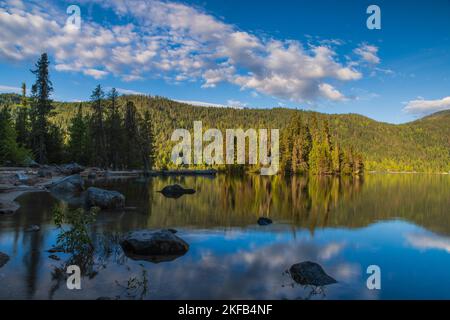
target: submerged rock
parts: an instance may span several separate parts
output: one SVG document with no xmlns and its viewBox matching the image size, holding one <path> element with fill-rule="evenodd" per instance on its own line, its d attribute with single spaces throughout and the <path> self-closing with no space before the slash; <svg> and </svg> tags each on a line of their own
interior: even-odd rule
<svg viewBox="0 0 450 320">
<path fill-rule="evenodd" d="M 2 268 L 9 260 L 10 259 L 9 256 L 1 252 L 0 253 L 0 268 Z"/>
<path fill-rule="evenodd" d="M 323 286 L 333 284 L 338 282 L 326 273 L 320 265 L 316 263 L 310 261 L 306 261 L 292 265 L 289 272 L 293 280 L 297 283 L 302 285 Z"/>
<path fill-rule="evenodd" d="M 11 202 L 7 201 L 9 202 L 0 202 L 0 216 L 3 215 L 11 215 L 15 214 L 20 207 L 16 202 Z"/>
<path fill-rule="evenodd" d="M 194 194 L 196 190 L 192 189 L 186 189 L 181 186 L 177 184 L 173 184 L 175 185 L 170 185 L 165 187 L 160 191 L 158 192 L 162 193 L 165 197 L 172 198 L 178 198 L 186 194 Z"/>
<path fill-rule="evenodd" d="M 273 223 L 271 219 L 264 217 L 260 217 L 257 222 L 259 225 L 263 226 L 268 225 Z"/>
<path fill-rule="evenodd" d="M 58 167 L 59 171 L 63 174 L 67 175 L 71 175 L 78 174 L 84 171 L 85 169 L 84 167 L 76 163 L 69 163 L 71 164 L 66 164 L 59 166 Z"/>
<path fill-rule="evenodd" d="M 86 203 L 88 207 L 99 207 L 102 209 L 117 209 L 124 208 L 125 204 L 125 197 L 120 193 L 116 191 L 111 191 L 93 187 L 89 187 L 87 191 L 86 198 Z"/>
<path fill-rule="evenodd" d="M 40 231 L 40 226 L 36 225 L 33 225 L 29 226 L 26 230 L 26 232 L 35 232 Z"/>
<path fill-rule="evenodd" d="M 65 252 L 64 248 L 60 247 L 54 247 L 48 250 L 47 251 L 47 252 L 52 253 L 63 253 Z"/>
<path fill-rule="evenodd" d="M 189 249 L 189 245 L 184 240 L 180 238 L 171 230 L 164 230 L 152 231 L 146 230 L 131 232 L 121 241 L 121 245 L 126 255 L 135 260 L 144 260 L 157 263 L 160 262 L 173 260 L 185 254 Z"/>
</svg>

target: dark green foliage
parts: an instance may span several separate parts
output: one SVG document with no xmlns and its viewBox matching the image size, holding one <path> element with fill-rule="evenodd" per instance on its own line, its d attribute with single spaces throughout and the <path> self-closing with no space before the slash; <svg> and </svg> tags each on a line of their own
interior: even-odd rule
<svg viewBox="0 0 450 320">
<path fill-rule="evenodd" d="M 312 138 L 309 126 L 302 122 L 302 119 L 300 115 L 296 115 L 293 120 L 282 133 L 281 144 L 280 148 L 282 173 L 283 172 L 287 174 L 306 173 L 309 168 L 309 158 L 312 146 Z"/>
<path fill-rule="evenodd" d="M 31 127 L 29 114 L 30 114 L 29 108 L 22 106 L 17 109 L 16 114 L 15 128 L 17 136 L 17 143 L 22 147 L 31 148 L 30 139 L 30 133 Z"/>
<path fill-rule="evenodd" d="M 154 139 L 152 123 L 151 116 L 149 110 L 145 110 L 143 117 L 140 117 L 139 124 L 139 140 L 140 150 L 144 172 L 147 173 L 153 168 L 154 162 Z"/>
<path fill-rule="evenodd" d="M 14 165 L 21 164 L 29 155 L 26 149 L 20 146 L 16 141 L 16 134 L 10 110 L 6 107 L 2 107 L 0 110 L 0 165 Z"/>
<path fill-rule="evenodd" d="M 87 249 L 93 248 L 91 238 L 90 238 L 88 229 L 89 225 L 95 222 L 96 216 L 99 210 L 95 207 L 86 212 L 83 208 L 72 209 L 62 206 L 56 206 L 53 210 L 53 214 L 54 224 L 62 231 L 58 234 L 57 241 L 57 246 L 61 247 L 64 252 L 71 253 L 83 252 Z M 70 229 L 65 229 L 66 224 L 70 226 Z"/>
<path fill-rule="evenodd" d="M 47 152 L 48 162 L 54 164 L 62 163 L 65 158 L 65 151 L 63 139 L 62 129 L 54 124 L 49 124 L 47 133 L 45 138 L 46 142 L 45 147 Z"/>
<path fill-rule="evenodd" d="M 76 116 L 72 118 L 71 122 L 68 129 L 69 137 L 67 149 L 69 160 L 76 162 L 83 165 L 87 165 L 89 162 L 90 147 L 88 129 L 88 122 L 85 118 L 83 114 L 83 109 L 82 104 L 80 104 Z"/>
<path fill-rule="evenodd" d="M 357 157 L 358 161 L 357 164 L 353 162 L 344 164 L 344 156 L 337 138 L 333 139 L 331 136 L 328 121 L 319 122 L 316 116 L 312 117 L 309 122 L 303 122 L 301 116 L 297 115 L 291 122 L 283 132 L 282 140 L 281 161 L 282 173 L 289 175 L 299 173 L 310 173 L 315 175 L 338 174 L 362 174 L 364 167 L 362 156 L 351 153 L 351 158 Z M 344 166 L 348 166 L 348 170 L 340 171 Z"/>
</svg>

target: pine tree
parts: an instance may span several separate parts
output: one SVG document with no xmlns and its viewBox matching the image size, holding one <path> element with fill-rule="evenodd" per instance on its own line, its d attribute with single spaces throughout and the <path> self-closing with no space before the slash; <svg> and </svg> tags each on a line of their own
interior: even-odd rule
<svg viewBox="0 0 450 320">
<path fill-rule="evenodd" d="M 63 130 L 58 126 L 54 124 L 49 124 L 47 133 L 46 138 L 46 148 L 48 156 L 48 162 L 56 164 L 62 163 L 65 156 L 64 144 L 63 139 Z"/>
<path fill-rule="evenodd" d="M 52 109 L 52 102 L 50 99 L 50 95 L 53 90 L 52 84 L 49 78 L 49 66 L 50 62 L 46 53 L 43 53 L 35 66 L 36 69 L 31 72 L 36 75 L 36 81 L 32 88 L 32 96 L 33 100 L 32 109 L 32 148 L 38 162 L 43 164 L 48 162 L 48 154 L 46 145 L 47 141 L 49 127 L 48 122 L 48 118 Z"/>
<path fill-rule="evenodd" d="M 353 165 L 353 174 L 355 175 L 359 175 L 363 174 L 364 170 L 364 163 L 362 155 L 359 153 L 355 153 L 354 157 L 353 155 L 354 160 Z"/>
<path fill-rule="evenodd" d="M 351 175 L 352 174 L 354 169 L 353 168 L 354 164 L 353 163 L 353 157 L 351 148 L 347 149 L 345 149 L 343 153 L 342 163 L 341 170 L 341 174 L 347 175 Z"/>
<path fill-rule="evenodd" d="M 308 126 L 303 124 L 299 116 L 296 121 L 294 136 L 293 140 L 292 157 L 292 168 L 291 172 L 296 173 L 304 173 L 308 171 L 309 154 L 311 150 L 312 144 L 312 139 L 309 128 Z"/>
<path fill-rule="evenodd" d="M 312 174 L 320 174 L 320 167 L 321 149 L 321 145 L 320 141 L 318 137 L 314 137 L 312 141 L 312 145 L 311 150 L 309 156 L 309 163 L 308 161 L 309 168 L 309 172 Z"/>
<path fill-rule="evenodd" d="M 117 99 L 118 99 L 118 91 L 114 88 L 108 93 L 108 112 L 106 121 L 106 125 L 108 152 L 108 156 L 109 162 L 112 166 L 114 170 L 118 169 L 120 162 L 120 150 L 122 147 L 122 138 L 123 134 L 121 117 L 119 111 Z"/>
<path fill-rule="evenodd" d="M 281 172 L 282 172 L 287 175 L 291 175 L 292 165 L 292 137 L 291 132 L 292 132 L 291 128 L 292 124 L 286 128 L 285 127 L 282 131 L 280 147 L 280 154 L 281 158 L 280 165 Z"/>
<path fill-rule="evenodd" d="M 28 104 L 26 92 L 26 84 L 27 83 L 23 82 L 21 88 L 22 92 L 21 101 L 21 105 L 24 107 L 26 107 Z"/>
<path fill-rule="evenodd" d="M 319 165 L 319 174 L 327 174 L 331 173 L 331 138 L 329 130 L 329 126 L 327 121 L 325 121 L 323 125 L 323 128 L 321 132 L 320 150 Z"/>
<path fill-rule="evenodd" d="M 140 159 L 135 156 L 141 154 L 139 144 L 138 122 L 137 115 L 137 111 L 135 106 L 132 101 L 127 101 L 125 108 L 125 114 L 124 125 L 126 142 L 124 150 L 125 152 L 125 164 L 127 168 L 134 168 L 139 167 Z"/>
<path fill-rule="evenodd" d="M 154 139 L 152 121 L 149 110 L 146 110 L 143 117 L 139 120 L 139 137 L 141 153 L 144 170 L 144 175 L 148 175 L 150 170 L 153 168 L 154 162 Z"/>
<path fill-rule="evenodd" d="M 106 140 L 106 136 L 104 124 L 104 92 L 99 84 L 94 90 L 91 95 L 91 106 L 93 110 L 90 123 L 90 133 L 92 141 L 92 159 L 93 165 L 98 166 L 105 168 L 108 166 L 108 162 Z"/>
<path fill-rule="evenodd" d="M 68 147 L 67 147 L 70 160 L 85 165 L 89 164 L 89 157 L 90 151 L 88 147 L 88 126 L 86 121 L 83 115 L 83 109 L 82 104 L 80 104 L 76 116 L 72 119 L 68 129 L 69 135 Z"/>
<path fill-rule="evenodd" d="M 16 112 L 16 116 L 15 129 L 17 137 L 17 143 L 22 147 L 27 147 L 25 148 L 31 147 L 30 144 L 30 131 L 29 110 L 25 107 L 27 106 L 19 106 Z"/>
<path fill-rule="evenodd" d="M 22 89 L 21 106 L 17 109 L 16 114 L 15 128 L 17 137 L 16 139 L 19 146 L 27 148 L 31 148 L 30 137 L 30 124 L 28 104 L 26 93 L 26 84 L 22 83 Z"/>
<path fill-rule="evenodd" d="M 334 174 L 340 174 L 341 168 L 342 157 L 339 143 L 335 142 L 334 146 L 331 153 L 332 169 L 332 170 Z"/>
</svg>

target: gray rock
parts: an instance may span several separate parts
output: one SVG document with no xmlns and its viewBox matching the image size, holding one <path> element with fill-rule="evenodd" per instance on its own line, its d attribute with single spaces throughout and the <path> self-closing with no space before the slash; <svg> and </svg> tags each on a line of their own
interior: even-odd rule
<svg viewBox="0 0 450 320">
<path fill-rule="evenodd" d="M 78 174 L 84 171 L 85 169 L 84 167 L 76 163 L 69 163 L 71 164 L 66 164 L 59 166 L 60 171 L 62 174 L 71 175 Z"/>
<path fill-rule="evenodd" d="M 263 226 L 268 225 L 273 223 L 271 219 L 264 217 L 260 217 L 257 222 L 259 225 Z"/>
<path fill-rule="evenodd" d="M 20 207 L 16 202 L 11 202 L 1 203 L 0 201 L 0 216 L 3 215 L 12 215 L 16 213 Z"/>
<path fill-rule="evenodd" d="M 1 252 L 0 253 L 0 268 L 2 268 L 9 260 L 10 259 L 9 256 Z"/>
<path fill-rule="evenodd" d="M 83 191 L 84 189 L 84 182 L 81 176 L 79 175 L 72 175 L 67 177 L 66 177 L 50 185 L 49 188 L 52 193 L 59 194 L 68 194 L 79 193 Z"/>
<path fill-rule="evenodd" d="M 172 198 L 178 198 L 186 194 L 194 194 L 196 190 L 192 189 L 186 189 L 177 184 L 173 184 L 175 185 L 170 185 L 165 187 L 160 191 L 159 192 L 163 194 L 165 197 Z"/>
<path fill-rule="evenodd" d="M 64 178 L 50 185 L 48 188 L 50 192 L 54 197 L 67 203 L 74 206 L 80 206 L 84 205 L 84 198 L 82 192 L 84 189 L 84 181 L 80 175 L 73 175 Z"/>
<path fill-rule="evenodd" d="M 320 265 L 316 263 L 310 261 L 306 261 L 292 265 L 289 272 L 293 280 L 297 283 L 302 285 L 323 286 L 333 284 L 338 282 L 326 273 Z"/>
<path fill-rule="evenodd" d="M 117 209 L 124 208 L 125 204 L 125 197 L 120 193 L 116 191 L 111 191 L 93 187 L 89 187 L 87 191 L 86 198 L 86 203 L 88 207 L 99 207 L 102 209 Z"/>
<path fill-rule="evenodd" d="M 171 231 L 163 229 L 163 230 L 154 231 L 146 230 L 137 231 L 129 233 L 121 242 L 121 245 L 126 255 L 135 260 L 144 260 L 156 263 L 160 262 L 173 260 L 185 254 L 189 249 L 189 245 L 184 240 L 180 238 Z"/>
</svg>

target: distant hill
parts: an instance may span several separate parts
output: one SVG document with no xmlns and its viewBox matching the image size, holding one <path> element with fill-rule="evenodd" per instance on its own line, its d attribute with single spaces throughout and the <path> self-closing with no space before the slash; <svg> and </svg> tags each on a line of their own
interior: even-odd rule
<svg viewBox="0 0 450 320">
<path fill-rule="evenodd" d="M 15 93 L 2 93 L 4 94 L 0 94 L 0 106 L 6 105 L 10 105 L 19 104 L 21 101 L 21 96 Z"/>
<path fill-rule="evenodd" d="M 159 153 L 156 161 L 159 166 L 169 166 L 170 152 L 174 144 L 169 140 L 174 129 L 181 128 L 192 129 L 194 120 L 202 120 L 204 128 L 217 128 L 223 130 L 230 128 L 284 128 L 291 120 L 296 113 L 300 113 L 305 121 L 310 121 L 314 115 L 320 120 L 328 119 L 332 134 L 338 138 L 342 145 L 352 146 L 364 155 L 367 170 L 392 171 L 450 172 L 450 110 L 436 113 L 412 122 L 397 125 L 377 121 L 358 114 L 326 114 L 309 111 L 282 108 L 264 109 L 242 109 L 194 106 L 160 97 L 155 97 L 131 95 L 119 97 L 122 105 L 127 100 L 132 100 L 140 111 L 146 108 L 150 108 L 154 121 L 157 149 Z M 74 114 L 79 103 L 71 103 L 55 102 L 55 114 L 52 120 L 63 128 L 67 128 L 68 123 Z M 0 94 L 0 104 L 10 101 L 20 104 L 20 96 L 12 94 Z M 90 103 L 84 103 L 86 112 Z"/>
</svg>

